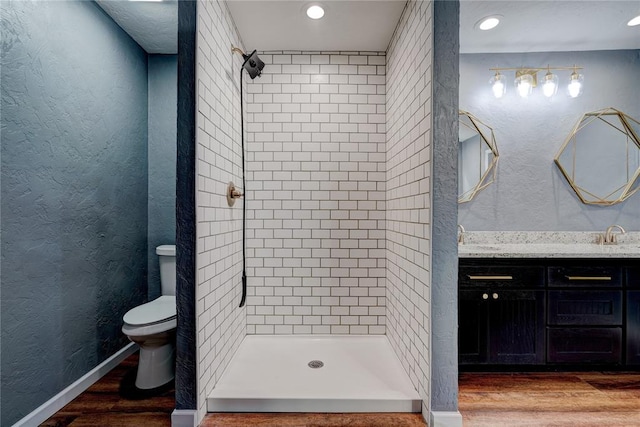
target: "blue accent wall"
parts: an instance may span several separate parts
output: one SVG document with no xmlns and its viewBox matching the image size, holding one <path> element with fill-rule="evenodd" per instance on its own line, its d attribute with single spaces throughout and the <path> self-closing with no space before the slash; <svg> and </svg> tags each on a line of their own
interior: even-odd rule
<svg viewBox="0 0 640 427">
<path fill-rule="evenodd" d="M 2 409 L 0 425 L 7 426 L 16 422 L 129 342 L 121 331 L 123 313 L 147 298 L 147 56 L 93 1 L 2 1 L 1 116 L 1 291 Z"/>
<path fill-rule="evenodd" d="M 606 207 L 582 204 L 553 162 L 554 157 L 583 113 L 610 107 L 616 108 L 640 121 L 640 86 L 636 83 L 640 72 L 640 50 L 574 52 L 490 54 L 460 54 L 460 108 L 470 112 L 494 129 L 500 157 L 496 181 L 478 194 L 471 202 L 459 205 L 459 220 L 468 230 L 547 231 L 602 231 L 612 224 L 620 224 L 628 230 L 640 230 L 640 194 L 636 194 L 622 203 Z M 564 93 L 570 72 L 557 71 L 561 85 L 555 98 L 548 100 L 539 93 L 527 99 L 520 99 L 516 94 L 512 82 L 514 78 L 513 72 L 504 72 L 508 77 L 508 91 L 504 98 L 498 100 L 493 97 L 488 81 L 492 74 L 489 67 L 542 67 L 582 65 L 585 78 L 583 95 L 573 100 Z M 608 170 L 594 168 L 593 173 L 603 176 Z M 544 72 L 539 72 L 538 83 L 544 78 Z"/>
<path fill-rule="evenodd" d="M 157 298 L 161 293 L 158 258 L 155 252 L 156 246 L 164 244 L 176 244 L 176 196 L 177 116 L 177 55 L 148 55 L 148 203 L 148 265 L 149 301 Z"/>
<path fill-rule="evenodd" d="M 459 1 L 434 1 L 433 6 L 433 104 L 433 118 L 432 203 L 432 238 L 431 261 L 432 270 L 431 309 L 431 411 L 442 411 L 455 412 L 458 408 L 458 313 L 457 282 L 458 270 L 457 247 L 457 191 L 458 129 L 459 43 Z"/>
</svg>

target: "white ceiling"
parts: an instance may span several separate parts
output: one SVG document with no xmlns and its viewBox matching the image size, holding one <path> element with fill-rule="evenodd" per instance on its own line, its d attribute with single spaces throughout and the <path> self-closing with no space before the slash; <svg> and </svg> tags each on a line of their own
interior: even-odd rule
<svg viewBox="0 0 640 427">
<path fill-rule="evenodd" d="M 260 51 L 277 50 L 321 51 L 385 51 L 404 8 L 406 0 L 375 1 L 359 0 L 336 0 L 320 1 L 325 10 L 324 18 L 317 20 L 309 19 L 306 15 L 306 8 L 310 5 L 310 1 L 230 0 L 228 6 L 247 50 L 256 49 Z"/>
<path fill-rule="evenodd" d="M 630 27 L 625 24 L 632 18 L 640 13 L 640 1 L 613 1 L 609 0 L 599 1 L 590 0 L 586 1 L 487 1 L 465 0 L 461 3 L 460 24 L 461 53 L 509 52 L 535 52 L 634 49 L 640 49 L 640 26 Z M 487 31 L 476 29 L 476 23 L 484 17 L 494 14 L 502 14 L 501 23 L 495 29 Z"/>
<path fill-rule="evenodd" d="M 625 22 L 640 13 L 640 0 L 626 1 L 603 0 L 543 1 L 504 0 L 500 1 L 462 0 L 460 22 L 461 53 L 502 52 L 531 52 L 626 49 L 640 49 L 640 26 L 628 27 Z M 247 50 L 286 50 L 329 51 L 346 50 L 385 51 L 405 4 L 406 0 L 320 0 L 326 9 L 325 17 L 317 21 L 310 20 L 304 15 L 305 7 L 311 3 L 305 0 L 228 0 L 228 5 Z M 149 53 L 177 53 L 177 1 L 148 2 L 115 0 L 95 0 L 103 9 Z M 493 14 L 503 15 L 501 24 L 492 31 L 479 31 L 474 26 L 481 18 Z"/>
</svg>

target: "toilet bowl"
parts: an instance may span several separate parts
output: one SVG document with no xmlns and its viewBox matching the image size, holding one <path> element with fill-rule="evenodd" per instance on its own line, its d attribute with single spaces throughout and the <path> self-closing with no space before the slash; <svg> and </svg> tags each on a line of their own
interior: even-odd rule
<svg viewBox="0 0 640 427">
<path fill-rule="evenodd" d="M 175 366 L 175 334 L 177 322 L 176 315 L 175 284 L 175 245 L 163 245 L 156 248 L 156 252 L 159 256 L 162 296 L 152 301 L 133 308 L 124 315 L 122 331 L 130 340 L 138 345 L 140 349 L 139 362 L 135 384 L 138 389 L 153 389 L 161 386 L 169 382 L 174 378 Z"/>
</svg>

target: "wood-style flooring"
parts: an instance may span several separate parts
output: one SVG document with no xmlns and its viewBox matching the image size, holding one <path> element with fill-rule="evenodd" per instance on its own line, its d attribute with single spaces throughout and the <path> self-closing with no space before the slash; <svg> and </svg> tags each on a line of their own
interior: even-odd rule
<svg viewBox="0 0 640 427">
<path fill-rule="evenodd" d="M 263 427 L 426 427 L 426 424 L 420 414 L 402 413 L 353 413 L 349 414 L 305 413 L 211 413 L 206 416 L 200 427 L 246 427 L 250 426 Z"/>
<path fill-rule="evenodd" d="M 640 372 L 628 373 L 592 373 L 461 373 L 459 379 L 459 407 L 465 427 L 640 427 Z M 170 415 L 174 407 L 174 390 L 169 388 L 154 398 L 132 398 L 126 385 L 132 382 L 138 357 L 135 353 L 40 426 L 42 427 L 171 427 Z M 420 414 L 338 414 L 214 413 L 206 416 L 200 427 L 426 427 Z"/>
<path fill-rule="evenodd" d="M 158 396 L 152 398 L 126 397 L 131 393 L 130 386 L 134 380 L 138 357 L 137 353 L 128 358 L 53 416 L 39 426 L 44 427 L 171 427 L 171 413 L 175 407 L 174 388 L 168 388 Z M 420 414 L 328 414 L 214 413 L 207 415 L 200 427 L 369 427 L 426 427 Z"/>
<path fill-rule="evenodd" d="M 44 427 L 135 427 L 171 427 L 171 413 L 175 406 L 175 393 L 173 387 L 167 387 L 160 395 L 150 398 L 139 398 L 142 396 L 127 396 L 134 394 L 130 390 L 134 380 L 138 359 L 137 353 L 128 358 L 93 385 L 53 416 L 39 426 Z"/>
<path fill-rule="evenodd" d="M 600 427 L 640 427 L 640 373 L 613 373 L 592 372 L 588 373 L 461 373 L 459 379 L 459 409 L 463 417 L 464 427 Z"/>
</svg>

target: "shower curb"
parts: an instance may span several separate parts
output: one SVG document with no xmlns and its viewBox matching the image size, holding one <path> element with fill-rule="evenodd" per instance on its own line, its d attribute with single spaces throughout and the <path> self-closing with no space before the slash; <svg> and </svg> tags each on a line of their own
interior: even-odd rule
<svg viewBox="0 0 640 427">
<path fill-rule="evenodd" d="M 430 414 L 430 418 L 429 427 L 463 427 L 463 421 L 461 413 L 458 411 L 432 411 Z"/>
<path fill-rule="evenodd" d="M 171 427 L 196 427 L 199 425 L 198 412 L 197 410 L 179 409 L 174 409 L 171 415 Z"/>
</svg>

